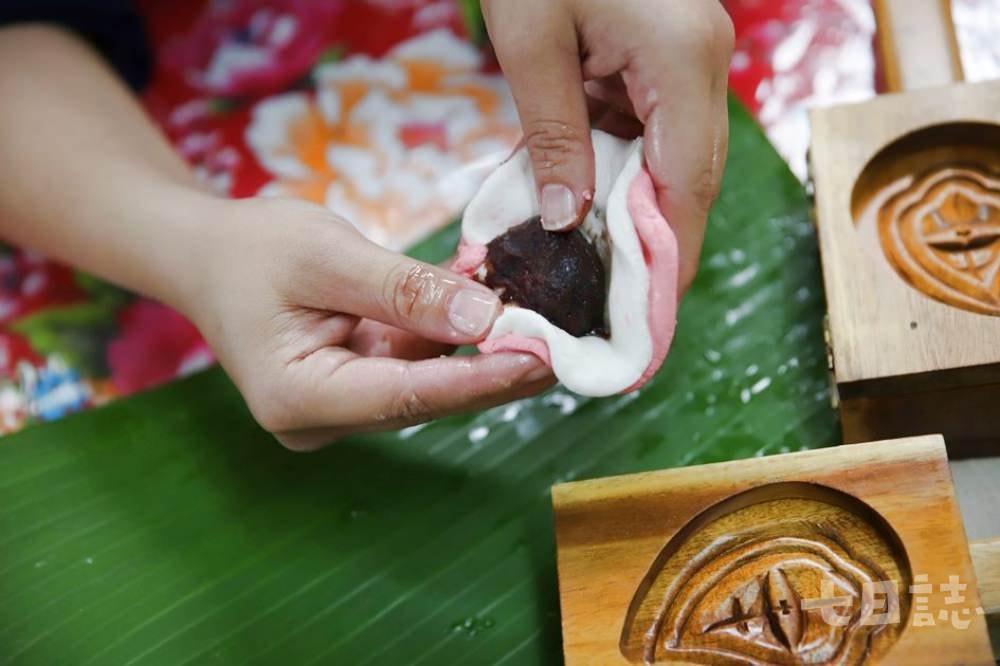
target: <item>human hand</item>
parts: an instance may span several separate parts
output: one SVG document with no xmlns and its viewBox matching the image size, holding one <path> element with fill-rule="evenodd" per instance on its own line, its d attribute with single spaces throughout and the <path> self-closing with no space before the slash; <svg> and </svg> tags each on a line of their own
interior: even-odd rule
<svg viewBox="0 0 1000 666">
<path fill-rule="evenodd" d="M 554 384 L 550 369 L 533 356 L 515 353 L 441 358 L 459 344 L 475 343 L 484 338 L 500 310 L 500 302 L 489 288 L 446 271 L 385 250 L 364 239 L 355 229 L 323 208 L 293 199 L 213 201 L 210 264 L 184 308 L 206 337 L 220 361 L 239 388 L 258 422 L 290 449 L 310 450 L 352 433 L 399 428 L 457 412 L 480 409 L 534 394 Z"/>
<path fill-rule="evenodd" d="M 578 225 L 589 209 L 594 187 L 594 159 L 589 130 L 592 118 L 597 128 L 628 138 L 643 136 L 646 163 L 656 187 L 659 206 L 677 236 L 680 257 L 679 288 L 683 294 L 695 277 L 709 208 L 718 194 L 728 141 L 727 78 L 734 37 L 732 23 L 718 0 L 626 0 L 622 2 L 599 0 L 482 0 L 483 13 L 496 53 L 514 95 L 537 182 L 543 224 L 550 230 L 569 230 Z"/>
<path fill-rule="evenodd" d="M 377 247 L 324 208 L 300 201 L 273 199 L 227 200 L 206 193 L 129 93 L 88 44 L 60 28 L 31 25 L 0 30 L 0 170 L 5 176 L 0 189 L 0 237 L 34 249 L 179 309 L 197 325 L 244 396 L 256 419 L 290 449 L 309 450 L 350 433 L 400 427 L 459 411 L 483 408 L 535 393 L 554 383 L 549 368 L 531 355 L 514 354 L 440 359 L 456 345 L 477 342 L 486 336 L 501 308 L 496 295 L 482 285 Z M 47 75 L 40 80 L 22 61 L 35 62 Z M 37 126 L 58 127 L 60 132 L 34 133 Z"/>
</svg>

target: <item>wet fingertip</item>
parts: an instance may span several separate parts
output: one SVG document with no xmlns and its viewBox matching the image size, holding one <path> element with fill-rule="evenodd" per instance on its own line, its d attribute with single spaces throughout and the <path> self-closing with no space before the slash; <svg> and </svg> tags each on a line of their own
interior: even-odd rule
<svg viewBox="0 0 1000 666">
<path fill-rule="evenodd" d="M 508 371 L 520 381 L 525 380 L 528 376 L 538 372 L 551 373 L 551 368 L 535 355 L 529 353 L 516 351 L 503 351 L 484 355 L 493 363 L 496 369 Z"/>
<path fill-rule="evenodd" d="M 521 373 L 518 381 L 521 383 L 533 383 L 553 376 L 553 370 L 547 363 L 533 354 L 520 352 L 510 354 L 518 359 L 516 362 Z"/>
<path fill-rule="evenodd" d="M 553 372 L 551 368 L 537 359 L 535 360 L 539 365 L 525 374 L 522 380 L 526 383 L 533 383 L 541 381 L 545 379 L 554 378 Z"/>
</svg>

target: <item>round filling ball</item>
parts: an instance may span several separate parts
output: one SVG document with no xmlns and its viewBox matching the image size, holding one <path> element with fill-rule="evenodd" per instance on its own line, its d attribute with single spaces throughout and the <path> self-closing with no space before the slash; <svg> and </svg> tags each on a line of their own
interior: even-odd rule
<svg viewBox="0 0 1000 666">
<path fill-rule="evenodd" d="M 605 267 L 596 249 L 579 230 L 568 232 L 549 232 L 542 227 L 541 218 L 536 216 L 510 229 L 490 242 L 487 247 L 484 283 L 495 291 L 503 302 L 536 311 L 552 323 L 575 337 L 594 335 L 608 337 L 605 317 L 607 296 Z"/>
</svg>

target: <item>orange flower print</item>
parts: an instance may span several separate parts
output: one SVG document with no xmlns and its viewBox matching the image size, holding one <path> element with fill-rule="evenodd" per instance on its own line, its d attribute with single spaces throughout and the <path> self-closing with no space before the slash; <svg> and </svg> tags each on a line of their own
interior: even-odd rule
<svg viewBox="0 0 1000 666">
<path fill-rule="evenodd" d="M 403 41 L 379 60 L 358 54 L 315 68 L 316 93 L 292 92 L 260 102 L 253 109 L 246 136 L 248 146 L 274 180 L 259 191 L 263 195 L 296 196 L 320 203 L 346 218 L 371 239 L 395 250 L 404 248 L 452 219 L 464 206 L 487 172 L 508 155 L 519 137 L 517 117 L 508 88 L 500 75 L 482 73 L 483 56 L 476 48 L 443 28 Z"/>
</svg>

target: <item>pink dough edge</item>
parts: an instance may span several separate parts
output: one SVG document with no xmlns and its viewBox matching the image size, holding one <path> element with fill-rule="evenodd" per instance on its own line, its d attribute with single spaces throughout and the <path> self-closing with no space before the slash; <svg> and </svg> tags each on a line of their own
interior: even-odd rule
<svg viewBox="0 0 1000 666">
<path fill-rule="evenodd" d="M 622 393 L 629 393 L 639 389 L 653 377 L 662 365 L 671 347 L 676 325 L 678 266 L 678 250 L 676 238 L 670 225 L 662 215 L 657 204 L 654 185 L 648 172 L 642 167 L 628 189 L 627 206 L 641 244 L 648 269 L 650 285 L 647 317 L 653 348 L 652 360 L 637 382 Z"/>
<path fill-rule="evenodd" d="M 650 282 L 647 321 L 653 345 L 651 361 L 638 380 L 621 393 L 634 392 L 647 383 L 661 367 L 671 347 L 676 325 L 678 265 L 678 251 L 675 234 L 659 210 L 651 177 L 643 167 L 631 183 L 627 195 L 627 207 L 642 247 Z M 494 353 L 508 351 L 531 353 L 551 367 L 551 356 L 544 339 L 508 334 L 498 338 L 481 342 L 477 347 L 481 353 Z M 473 276 L 486 259 L 487 246 L 467 243 L 463 238 L 451 267 L 453 271 L 469 277 Z"/>
<path fill-rule="evenodd" d="M 450 268 L 452 271 L 467 277 L 473 277 L 480 267 L 485 261 L 488 250 L 486 246 L 467 243 L 465 239 L 461 239 L 457 251 Z"/>
<path fill-rule="evenodd" d="M 551 356 L 544 339 L 508 334 L 499 338 L 483 341 L 476 347 L 480 352 L 486 354 L 502 352 L 521 352 L 533 354 L 551 368 Z M 469 243 L 461 238 L 457 253 L 451 265 L 451 270 L 467 277 L 472 278 L 485 261 L 487 254 L 487 246 Z"/>
</svg>

